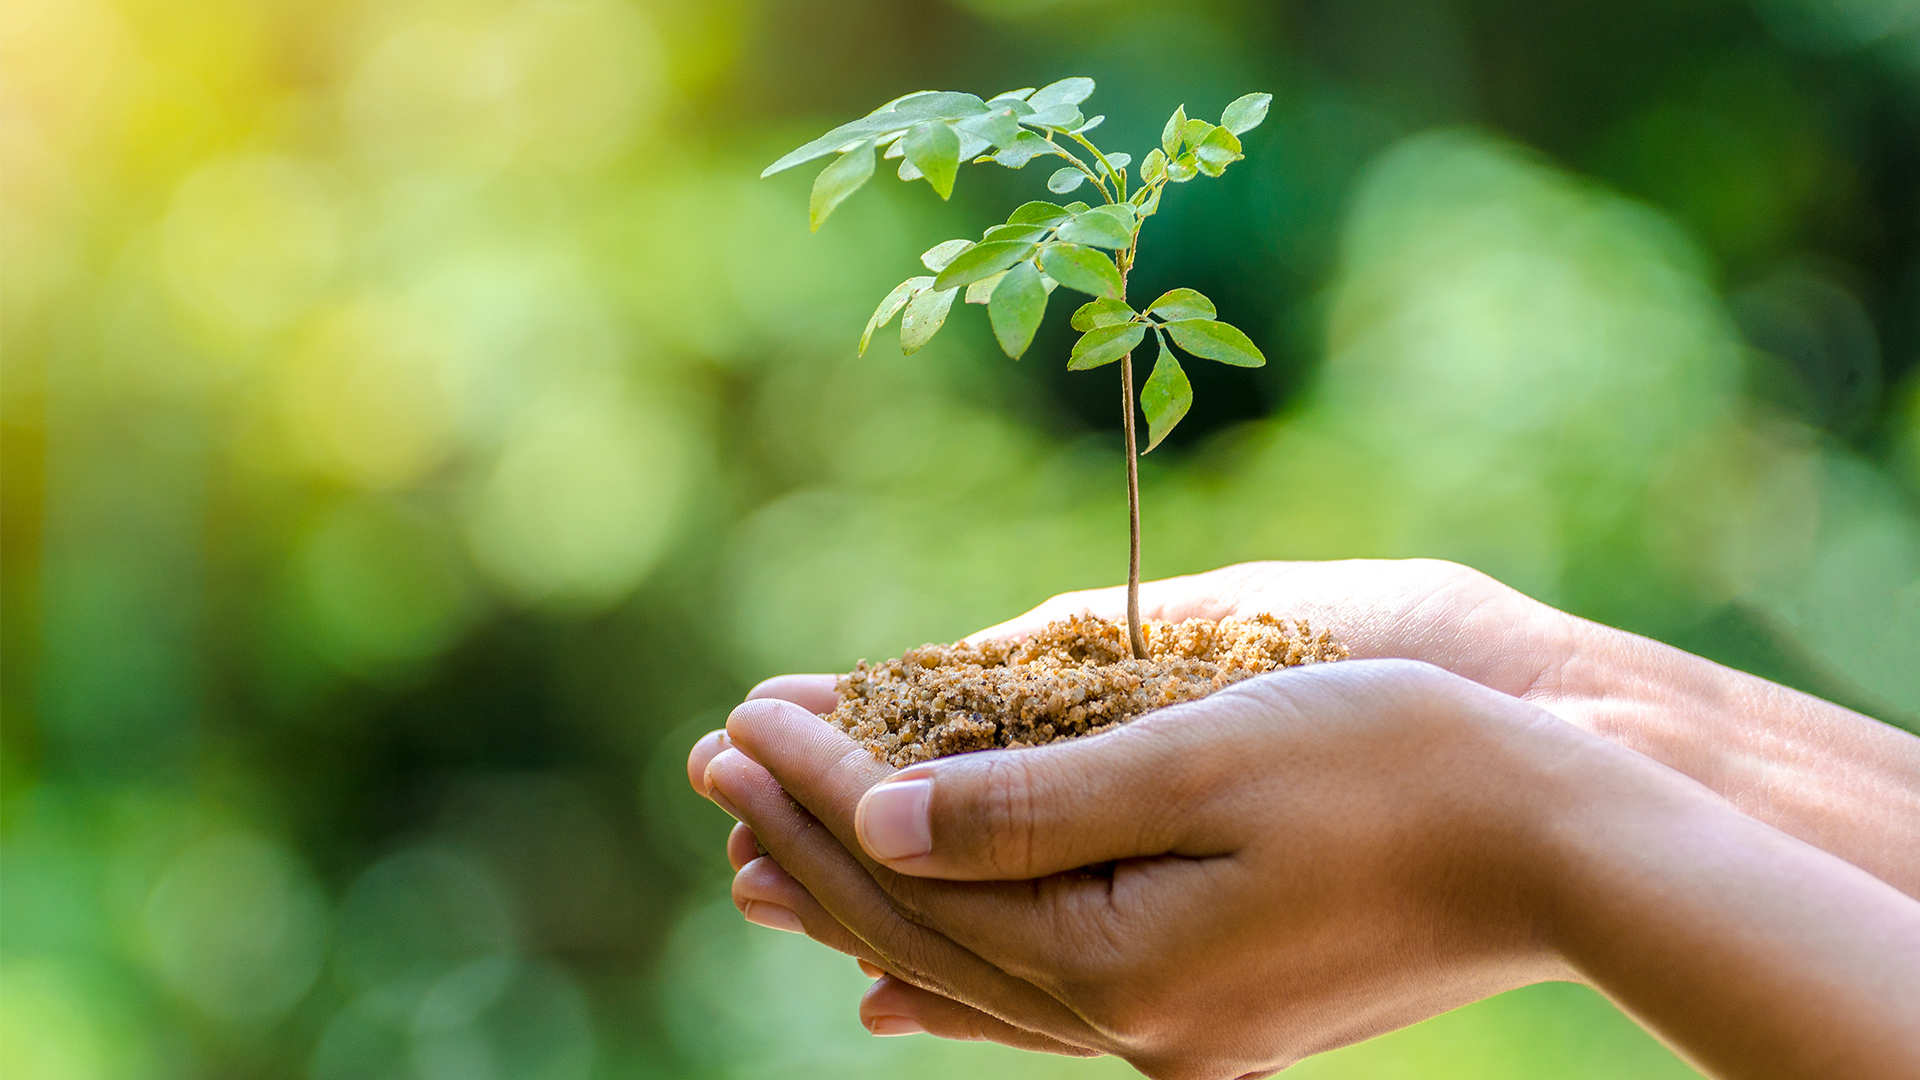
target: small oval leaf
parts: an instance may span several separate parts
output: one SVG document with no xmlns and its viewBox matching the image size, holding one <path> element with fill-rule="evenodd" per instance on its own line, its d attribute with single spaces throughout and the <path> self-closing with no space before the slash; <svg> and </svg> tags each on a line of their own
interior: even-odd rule
<svg viewBox="0 0 1920 1080">
<path fill-rule="evenodd" d="M 988 241 L 976 244 L 957 256 L 939 272 L 934 288 L 941 290 L 955 289 L 1001 272 L 1032 256 L 1035 246 L 1030 242 L 1010 241 Z"/>
<path fill-rule="evenodd" d="M 906 305 L 901 324 L 901 344 L 903 353 L 910 355 L 922 348 L 942 328 L 958 289 L 941 290 L 929 287 L 913 295 Z"/>
<path fill-rule="evenodd" d="M 1078 128 L 1084 123 L 1085 119 L 1077 107 L 1071 104 L 1059 104 L 1043 109 L 1039 109 L 1032 114 L 1021 118 L 1021 123 L 1031 126 L 1052 128 L 1057 130 L 1070 131 Z"/>
<path fill-rule="evenodd" d="M 1047 85 L 1031 93 L 1025 100 L 1036 110 L 1042 110 L 1058 104 L 1077 105 L 1086 100 L 1096 89 L 1095 80 L 1085 77 L 1070 77 Z"/>
<path fill-rule="evenodd" d="M 1273 96 L 1268 93 L 1252 93 L 1243 96 L 1228 105 L 1222 114 L 1220 125 L 1236 135 L 1240 135 L 1257 127 L 1266 119 Z"/>
<path fill-rule="evenodd" d="M 1140 403 L 1149 425 L 1149 442 L 1141 452 L 1142 456 L 1158 446 L 1189 410 L 1192 402 L 1192 392 L 1189 380 L 1163 339 L 1154 369 L 1142 389 Z"/>
<path fill-rule="evenodd" d="M 1167 320 L 1214 319 L 1217 315 L 1217 309 L 1209 299 L 1197 291 L 1189 288 L 1177 288 L 1167 292 L 1154 301 L 1149 307 L 1149 311 Z"/>
<path fill-rule="evenodd" d="M 905 138 L 905 157 L 926 179 L 943 200 L 951 197 L 960 158 L 960 139 L 950 124 L 936 121 L 918 125 L 909 131 Z"/>
<path fill-rule="evenodd" d="M 1229 324 L 1210 319 L 1187 319 L 1167 322 L 1164 326 L 1176 345 L 1193 355 L 1236 366 L 1259 367 L 1265 364 L 1265 357 L 1244 333 Z"/>
<path fill-rule="evenodd" d="M 1069 370 L 1088 370 L 1116 361 L 1139 344 L 1145 335 L 1145 327 L 1138 323 L 1127 323 L 1096 328 L 1084 334 L 1074 345 L 1068 366 Z"/>
<path fill-rule="evenodd" d="M 1181 137 L 1187 121 L 1183 105 L 1178 107 L 1163 129 L 1161 140 L 1161 146 L 1164 153 L 1170 159 L 1179 156 Z"/>
<path fill-rule="evenodd" d="M 1113 325 L 1134 320 L 1136 313 L 1119 299 L 1097 298 L 1081 306 L 1071 318 L 1071 325 L 1074 329 L 1086 332 L 1101 326 Z"/>
<path fill-rule="evenodd" d="M 932 285 L 934 280 L 932 276 L 920 276 L 906 280 L 889 292 L 876 309 L 866 326 L 859 343 L 859 352 L 862 356 L 869 346 L 873 334 L 880 328 L 887 324 L 914 295 Z"/>
<path fill-rule="evenodd" d="M 994 289 L 988 303 L 990 320 L 997 339 L 1008 356 L 1018 360 L 1029 346 L 1045 314 L 1048 296 L 1038 271 L 1031 262 L 1022 261 L 1008 270 Z"/>
<path fill-rule="evenodd" d="M 983 235 L 983 240 L 988 241 L 1017 240 L 1031 242 L 1036 242 L 1044 237 L 1048 231 L 1048 226 L 1037 224 L 1007 224 L 990 227 Z"/>
<path fill-rule="evenodd" d="M 1066 167 L 1058 170 L 1049 177 L 1047 184 L 1048 189 L 1057 194 L 1064 194 L 1072 192 L 1081 186 L 1087 178 L 1085 173 L 1075 167 Z"/>
<path fill-rule="evenodd" d="M 1092 248 L 1063 243 L 1054 243 L 1041 248 L 1041 265 L 1045 272 L 1064 286 L 1096 296 L 1119 300 L 1123 292 L 1123 283 L 1117 267 L 1109 257 Z"/>
<path fill-rule="evenodd" d="M 1158 147 L 1149 152 L 1142 162 L 1141 167 L 1141 176 L 1143 181 L 1148 184 L 1156 183 L 1165 175 L 1168 159 L 1166 154 Z"/>
<path fill-rule="evenodd" d="M 811 231 L 817 231 L 836 207 L 871 178 L 875 170 L 875 143 L 868 141 L 843 154 L 819 173 L 812 189 L 809 206 Z"/>
<path fill-rule="evenodd" d="M 1071 212 L 1055 204 L 1043 201 L 1030 201 L 1015 209 L 1006 220 L 1009 225 L 1030 224 L 1049 226 L 1066 220 L 1072 216 Z"/>
<path fill-rule="evenodd" d="M 956 239 L 943 242 L 924 252 L 920 258 L 922 263 L 929 269 L 937 273 L 945 268 L 962 252 L 973 246 L 974 242 L 963 239 Z"/>
<path fill-rule="evenodd" d="M 993 155 L 993 161 L 1005 167 L 1015 169 L 1023 168 L 1036 156 L 1059 154 L 1058 147 L 1032 132 L 1023 130 L 1008 146 Z"/>
<path fill-rule="evenodd" d="M 1114 249 L 1126 249 L 1132 242 L 1132 214 L 1118 206 L 1104 205 L 1077 215 L 1059 228 L 1056 235 L 1062 241 Z"/>
<path fill-rule="evenodd" d="M 1004 278 L 1006 272 L 999 273 L 972 283 L 967 286 L 964 295 L 964 303 L 983 305 L 987 304 L 993 291 Z"/>
</svg>

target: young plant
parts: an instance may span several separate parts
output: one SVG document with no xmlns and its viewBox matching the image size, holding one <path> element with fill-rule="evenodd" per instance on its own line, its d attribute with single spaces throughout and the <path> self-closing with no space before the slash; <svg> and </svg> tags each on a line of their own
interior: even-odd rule
<svg viewBox="0 0 1920 1080">
<path fill-rule="evenodd" d="M 1130 543 L 1127 615 L 1130 647 L 1136 660 L 1148 656 L 1139 616 L 1140 523 L 1137 457 L 1158 445 L 1190 409 L 1191 386 L 1172 349 L 1235 366 L 1260 367 L 1266 359 L 1242 331 L 1216 318 L 1215 304 L 1194 289 L 1173 289 L 1138 311 L 1127 300 L 1127 277 L 1137 262 L 1142 226 L 1157 211 L 1166 185 L 1220 175 L 1243 156 L 1239 137 L 1265 120 L 1272 95 L 1247 94 L 1227 106 L 1218 124 L 1187 117 L 1182 105 L 1165 124 L 1160 142 L 1139 161 L 1137 186 L 1129 174 L 1131 154 L 1103 152 L 1088 136 L 1105 117 L 1084 118 L 1079 107 L 1096 89 L 1092 79 L 1078 77 L 982 99 L 967 93 L 924 91 L 899 98 L 785 155 L 762 172 L 763 178 L 830 154 L 839 155 L 817 175 L 810 203 L 811 226 L 816 231 L 836 207 L 875 174 L 876 156 L 897 161 L 901 180 L 925 179 L 943 200 L 950 197 L 962 162 L 992 163 L 1018 170 L 1041 158 L 1065 161 L 1046 181 L 1049 192 L 1065 196 L 1088 186 L 1100 202 L 1026 202 L 977 240 L 955 239 L 936 245 L 920 257 L 930 274 L 908 278 L 884 297 L 859 340 L 863 354 L 875 333 L 899 313 L 902 351 L 911 355 L 935 336 L 962 288 L 967 303 L 986 304 L 994 334 L 1007 355 L 1017 360 L 1030 345 L 1057 285 L 1093 296 L 1073 313 L 1070 324 L 1080 332 L 1067 365 L 1078 372 L 1119 361 L 1126 448 Z M 1159 345 L 1157 360 L 1139 398 L 1150 431 L 1146 449 L 1137 450 L 1131 353 L 1151 332 Z"/>
</svg>

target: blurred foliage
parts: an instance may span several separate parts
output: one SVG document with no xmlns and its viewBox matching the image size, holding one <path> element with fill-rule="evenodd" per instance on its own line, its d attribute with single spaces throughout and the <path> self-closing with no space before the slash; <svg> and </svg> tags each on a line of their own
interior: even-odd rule
<svg viewBox="0 0 1920 1080">
<path fill-rule="evenodd" d="M 1114 139 L 1147 146 L 1174 105 L 1211 116 L 1248 86 L 1277 94 L 1240 167 L 1163 208 L 1135 295 L 1192 285 L 1212 296 L 1275 362 L 1260 370 L 1195 366 L 1193 413 L 1143 467 L 1149 577 L 1250 558 L 1428 555 L 1468 561 L 1542 598 L 1914 726 L 1920 699 L 1920 6 L 1909 0 L 1207 2 L 1175 8 L 1123 0 L 956 0 L 952 4 L 474 0 L 307 4 L 275 0 L 15 0 L 0 28 L 3 681 L 0 1072 L 11 1077 L 509 1078 L 1124 1074 L 1124 1069 L 920 1040 L 868 1040 L 855 1021 L 851 962 L 739 921 L 725 900 L 724 818 L 685 790 L 683 752 L 753 680 L 784 669 L 838 669 L 1003 618 L 1059 590 L 1115 582 L 1125 570 L 1124 490 L 1109 375 L 1006 360 L 977 318 L 910 358 L 854 346 L 873 301 L 935 241 L 975 233 L 1042 178 L 969 169 L 949 203 L 884 178 L 809 236 L 797 178 L 754 179 L 779 151 L 923 82 L 983 92 L 1080 73 L 1099 79 Z M 1303 1076 L 1657 1076 L 1686 1070 L 1592 994 L 1556 985 L 1513 994 L 1301 1066 Z M 1041 329 L 1029 359 L 1067 356 L 1065 323 Z"/>
</svg>

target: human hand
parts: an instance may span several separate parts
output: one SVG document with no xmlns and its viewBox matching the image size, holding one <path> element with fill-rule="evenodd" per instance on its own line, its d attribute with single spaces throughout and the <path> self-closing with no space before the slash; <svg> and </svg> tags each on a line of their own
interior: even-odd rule
<svg viewBox="0 0 1920 1080">
<path fill-rule="evenodd" d="M 1599 736 L 1652 758 L 1707 785 L 1745 813 L 1843 857 L 1920 897 L 1920 740 L 1870 718 L 1664 645 L 1558 611 L 1467 567 L 1442 561 L 1417 559 L 1250 563 L 1141 585 L 1142 616 L 1151 619 L 1220 618 L 1266 613 L 1308 620 L 1348 646 L 1355 658 L 1402 658 L 1427 662 L 1509 696 L 1521 698 Z M 1123 618 L 1126 590 L 1117 587 L 1058 595 L 1025 614 L 975 634 L 974 638 L 1023 636 L 1058 618 L 1084 613 Z M 781 697 L 825 714 L 837 703 L 831 675 L 789 675 L 763 682 L 748 698 Z M 716 746 L 710 737 L 695 748 L 690 763 L 695 787 Z"/>
<path fill-rule="evenodd" d="M 803 710 L 773 699 L 747 703 L 729 721 L 730 747 L 710 760 L 704 777 L 772 856 L 744 861 L 735 901 L 780 907 L 827 940 L 890 972 L 863 1006 L 863 1016 L 884 1026 L 908 1018 L 940 1035 L 982 1035 L 1035 1048 L 1118 1053 L 1153 1075 L 1239 1076 L 1389 1029 L 1509 987 L 1565 974 L 1520 906 L 1523 840 L 1497 823 L 1529 819 L 1518 807 L 1500 807 L 1523 789 L 1484 766 L 1515 733 L 1544 725 L 1578 736 L 1538 710 L 1420 664 L 1346 663 L 1252 680 L 1201 701 L 1159 712 L 1097 739 L 1008 753 L 966 755 L 897 773 Z M 930 794 L 928 855 L 898 857 L 901 830 L 880 804 Z M 994 839 L 1023 806 L 1048 816 L 1010 845 Z M 1470 793 L 1451 783 L 1472 759 L 1483 767 Z M 779 790 L 779 781 L 827 827 L 823 832 Z M 1066 873 L 1115 860 L 1110 876 Z M 870 800 L 857 802 L 870 785 L 892 777 Z"/>
<path fill-rule="evenodd" d="M 1820 940 L 1815 957 L 1763 955 L 1809 941 L 1802 925 L 1775 934 L 1782 946 L 1754 946 L 1749 938 L 1806 909 L 1804 895 L 1760 906 L 1749 925 L 1736 917 L 1789 870 L 1790 887 L 1816 885 L 1823 903 L 1838 895 L 1919 928 L 1911 902 L 1859 871 L 1732 812 L 1698 785 L 1518 701 L 1420 664 L 1365 661 L 1276 673 L 1149 716 L 1099 738 L 1026 750 L 965 755 L 894 772 L 804 710 L 774 699 L 746 703 L 729 720 L 730 746 L 709 759 L 701 781 L 772 856 L 742 861 L 735 900 L 780 911 L 807 931 L 886 972 L 861 1006 L 876 1034 L 917 1030 L 1059 1052 L 1115 1052 L 1155 1077 L 1255 1075 L 1524 982 L 1588 975 L 1632 1006 L 1650 1000 L 1653 1021 L 1735 1075 L 1876 1075 L 1798 1070 L 1817 1032 L 1851 1024 L 1849 1062 L 1904 1061 L 1894 1018 L 1914 980 L 1888 987 L 1860 977 L 1863 965 L 1890 960 L 1885 941 Z M 1807 964 L 1829 967 L 1742 1012 L 1721 986 L 1694 987 L 1704 972 L 1748 989 L 1804 976 Z M 1767 1015 L 1783 999 L 1800 1011 L 1789 1017 Z M 1705 963 L 1675 962 L 1681 944 Z M 1637 941 L 1607 929 L 1625 920 Z M 1074 870 L 1111 861 L 1107 875 Z"/>
</svg>

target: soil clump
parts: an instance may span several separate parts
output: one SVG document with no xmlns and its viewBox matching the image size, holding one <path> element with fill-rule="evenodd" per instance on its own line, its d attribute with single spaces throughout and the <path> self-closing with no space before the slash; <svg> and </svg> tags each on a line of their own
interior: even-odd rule
<svg viewBox="0 0 1920 1080">
<path fill-rule="evenodd" d="M 1325 631 L 1313 632 L 1305 620 L 1288 621 L 1264 614 L 1245 618 L 1146 623 L 1149 659 L 1137 662 L 1131 656 L 1124 624 L 1084 615 L 1054 622 L 1026 640 L 926 645 L 874 666 L 863 661 L 836 682 L 841 704 L 825 718 L 896 767 L 967 751 L 1034 746 L 1101 733 L 1152 710 L 1200 698 L 1241 680 L 1285 667 L 1346 659 L 1350 652 Z"/>
</svg>

